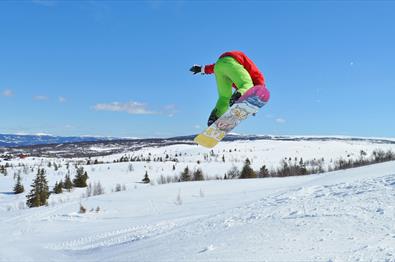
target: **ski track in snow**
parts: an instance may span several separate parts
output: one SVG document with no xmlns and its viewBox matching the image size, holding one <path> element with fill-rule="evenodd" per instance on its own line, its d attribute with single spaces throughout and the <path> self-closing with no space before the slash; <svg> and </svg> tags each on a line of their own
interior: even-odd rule
<svg viewBox="0 0 395 262">
<path fill-rule="evenodd" d="M 65 242 L 56 244 L 50 244 L 45 247 L 47 248 L 57 250 L 84 251 L 104 247 L 108 247 L 125 244 L 148 238 L 153 236 L 162 234 L 172 229 L 176 226 L 176 223 L 169 221 L 151 225 L 146 225 L 119 229 L 102 233 Z"/>
<path fill-rule="evenodd" d="M 382 177 L 365 180 L 350 184 L 342 183 L 331 185 L 302 187 L 289 191 L 273 194 L 259 200 L 215 214 L 189 219 L 189 221 L 164 221 L 154 224 L 119 229 L 56 244 L 49 244 L 47 248 L 58 250 L 72 251 L 76 252 L 125 245 L 155 237 L 166 241 L 169 236 L 177 235 L 178 237 L 187 241 L 191 238 L 206 234 L 219 235 L 233 228 L 242 228 L 249 225 L 265 228 L 265 227 L 276 226 L 281 234 L 284 252 L 290 252 L 285 246 L 295 241 L 292 231 L 295 227 L 301 231 L 314 230 L 321 233 L 307 240 L 312 245 L 311 252 L 320 251 L 320 255 L 325 253 L 324 247 L 326 242 L 337 241 L 346 241 L 355 242 L 352 249 L 341 250 L 336 254 L 349 260 L 361 260 L 382 258 L 388 261 L 395 258 L 395 251 L 393 246 L 388 245 L 389 241 L 395 243 L 395 230 L 387 222 L 393 220 L 395 213 L 393 199 L 395 199 L 395 174 Z M 215 243 L 207 243 L 207 245 L 196 250 L 196 255 L 211 254 L 222 248 Z M 357 239 L 364 234 L 368 235 L 380 231 L 379 237 L 372 236 L 366 240 Z M 313 257 L 317 260 L 327 259 L 329 256 L 322 255 Z M 384 257 L 371 257 L 376 253 L 384 254 Z M 346 228 L 356 227 L 352 230 L 341 230 L 342 225 Z M 274 236 L 262 236 L 269 239 Z M 341 206 L 338 202 L 344 202 Z M 332 258 L 336 261 L 336 255 Z"/>
</svg>

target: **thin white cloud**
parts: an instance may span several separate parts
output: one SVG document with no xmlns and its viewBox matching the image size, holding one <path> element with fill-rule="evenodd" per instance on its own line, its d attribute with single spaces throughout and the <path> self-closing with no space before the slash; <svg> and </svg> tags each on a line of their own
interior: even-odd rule
<svg viewBox="0 0 395 262">
<path fill-rule="evenodd" d="M 138 102 L 130 101 L 131 102 L 123 103 L 116 102 L 110 103 L 106 103 L 96 104 L 93 108 L 97 111 L 102 111 L 121 112 L 126 112 L 129 114 L 138 115 L 159 114 L 149 109 L 148 109 L 146 104 Z"/>
<path fill-rule="evenodd" d="M 178 112 L 175 105 L 173 104 L 169 105 L 166 105 L 164 108 L 164 112 L 168 117 L 172 117 Z"/>
<path fill-rule="evenodd" d="M 53 135 L 49 133 L 39 132 L 40 133 L 36 133 L 33 135 L 40 136 L 53 136 Z"/>
<path fill-rule="evenodd" d="M 3 91 L 2 94 L 2 95 L 6 97 L 10 97 L 14 95 L 12 90 L 8 89 L 7 89 Z"/>
<path fill-rule="evenodd" d="M 275 122 L 279 124 L 283 124 L 287 121 L 285 119 L 281 118 L 277 118 L 276 117 Z"/>
<path fill-rule="evenodd" d="M 49 99 L 47 96 L 37 95 L 38 96 L 34 96 L 33 99 L 37 101 L 45 101 Z"/>
<path fill-rule="evenodd" d="M 62 103 L 66 102 L 66 98 L 62 96 L 61 96 L 58 98 L 60 103 Z"/>
</svg>

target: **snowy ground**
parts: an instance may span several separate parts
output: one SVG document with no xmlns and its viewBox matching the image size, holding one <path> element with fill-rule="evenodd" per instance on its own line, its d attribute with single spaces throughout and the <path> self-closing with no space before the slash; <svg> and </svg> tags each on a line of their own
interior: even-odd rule
<svg viewBox="0 0 395 262">
<path fill-rule="evenodd" d="M 179 172 L 188 164 L 192 169 L 208 150 L 190 146 L 173 146 L 164 148 L 144 149 L 140 154 L 150 155 L 182 154 L 176 170 L 172 171 L 172 162 L 133 163 L 134 171 L 129 171 L 129 163 L 105 164 L 85 167 L 92 181 L 100 181 L 106 189 L 106 194 L 82 199 L 83 189 L 51 196 L 48 207 L 23 209 L 25 194 L 15 195 L 10 193 L 14 182 L 12 173 L 23 167 L 14 167 L 7 177 L 0 176 L 0 261 L 358 261 L 395 261 L 395 161 L 359 168 L 301 177 L 190 182 L 160 185 L 146 185 L 134 183 L 140 181 L 146 170 L 153 176 Z M 219 159 L 200 163 L 205 172 L 223 174 L 231 165 L 241 165 L 245 157 L 252 159 L 256 169 L 264 162 L 273 165 L 284 157 L 322 158 L 358 157 L 360 150 L 371 151 L 378 148 L 393 149 L 394 145 L 376 145 L 368 143 L 323 142 L 302 142 L 275 142 L 271 144 L 248 144 L 222 143 L 215 153 Z M 57 173 L 46 167 L 50 183 L 62 179 L 66 171 L 64 163 Z M 28 159 L 22 161 L 32 166 L 41 164 L 46 166 L 47 159 Z M 126 184 L 127 191 L 110 192 L 116 183 Z M 27 192 L 35 172 L 24 176 L 24 184 Z M 89 210 L 84 214 L 78 213 L 80 203 Z M 110 156 L 100 159 L 111 161 L 121 156 Z M 229 153 L 235 146 L 242 150 Z M 224 153 L 227 160 L 224 164 L 221 159 Z M 99 206 L 100 212 L 94 211 Z"/>
</svg>

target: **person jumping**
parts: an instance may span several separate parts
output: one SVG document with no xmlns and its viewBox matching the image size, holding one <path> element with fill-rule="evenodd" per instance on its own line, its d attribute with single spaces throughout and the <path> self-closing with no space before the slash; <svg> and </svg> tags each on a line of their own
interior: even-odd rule
<svg viewBox="0 0 395 262">
<path fill-rule="evenodd" d="M 254 86 L 260 86 L 267 102 L 269 98 L 269 93 L 265 85 L 265 79 L 263 75 L 259 70 L 252 60 L 247 57 L 242 51 L 231 51 L 230 52 L 226 52 L 221 55 L 215 64 L 206 65 L 204 66 L 194 64 L 190 69 L 190 70 L 194 75 L 198 73 L 205 74 L 215 74 L 218 92 L 219 97 L 214 108 L 211 113 L 208 120 L 208 127 L 212 124 L 227 111 L 229 107 L 233 105 L 241 96 Z M 232 95 L 232 86 L 235 90 Z"/>
</svg>

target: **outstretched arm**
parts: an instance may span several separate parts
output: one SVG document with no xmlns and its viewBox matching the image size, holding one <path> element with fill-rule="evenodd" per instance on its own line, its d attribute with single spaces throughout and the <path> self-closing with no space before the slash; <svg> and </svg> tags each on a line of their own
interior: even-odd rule
<svg viewBox="0 0 395 262">
<path fill-rule="evenodd" d="M 190 69 L 190 71 L 194 74 L 200 73 L 203 74 L 213 74 L 214 72 L 214 65 L 216 64 L 212 64 L 204 66 L 199 65 L 195 64 Z"/>
</svg>

